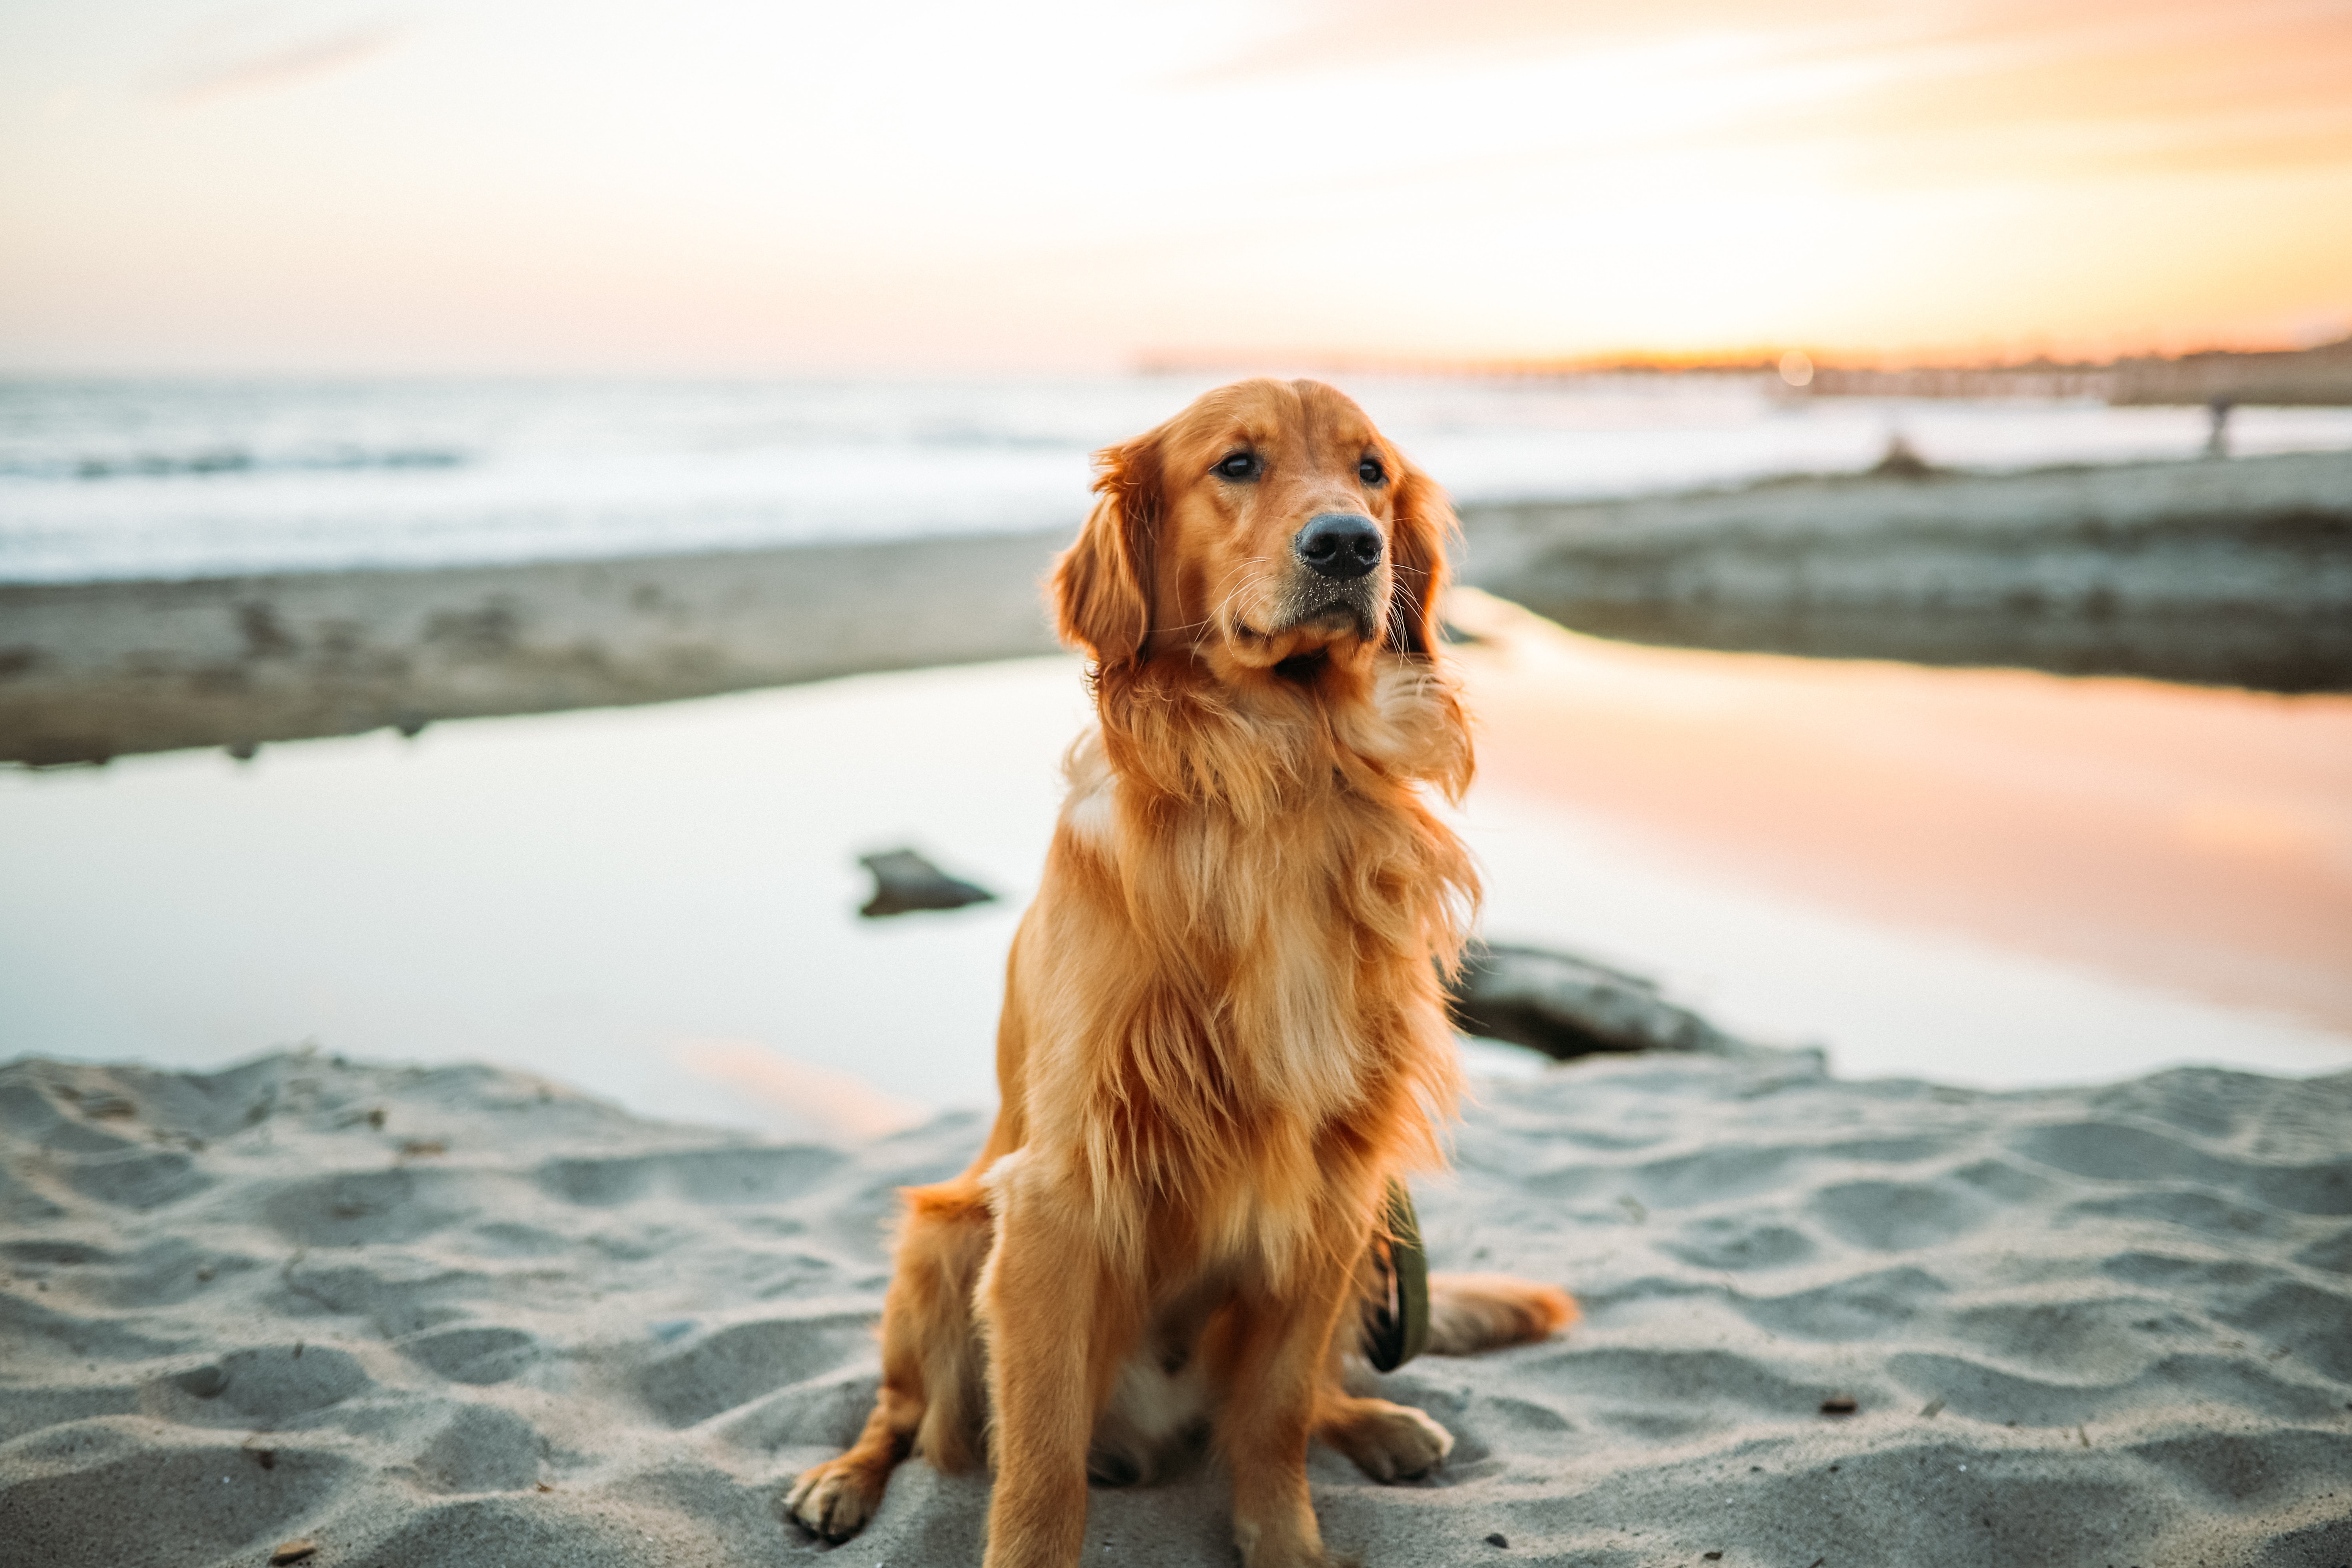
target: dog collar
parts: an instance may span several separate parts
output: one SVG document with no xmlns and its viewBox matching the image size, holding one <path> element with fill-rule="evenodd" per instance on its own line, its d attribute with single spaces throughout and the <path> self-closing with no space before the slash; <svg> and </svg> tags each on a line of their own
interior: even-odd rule
<svg viewBox="0 0 2352 1568">
<path fill-rule="evenodd" d="M 1427 1262 L 1410 1193 L 1402 1180 L 1391 1179 L 1388 1184 L 1383 1229 L 1373 1240 L 1373 1256 L 1381 1279 L 1381 1290 L 1364 1333 L 1363 1352 L 1374 1369 L 1386 1373 L 1421 1354 L 1427 1342 L 1430 1313 Z"/>
</svg>

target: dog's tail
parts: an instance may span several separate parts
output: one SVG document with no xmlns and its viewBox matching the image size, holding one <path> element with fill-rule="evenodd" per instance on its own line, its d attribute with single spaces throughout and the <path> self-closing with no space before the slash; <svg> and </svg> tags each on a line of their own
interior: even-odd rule
<svg viewBox="0 0 2352 1568">
<path fill-rule="evenodd" d="M 1573 1300 L 1559 1289 L 1498 1274 L 1438 1274 L 1430 1276 L 1430 1326 L 1425 1350 L 1433 1354 L 1465 1355 L 1541 1340 L 1573 1322 L 1580 1314 Z"/>
</svg>

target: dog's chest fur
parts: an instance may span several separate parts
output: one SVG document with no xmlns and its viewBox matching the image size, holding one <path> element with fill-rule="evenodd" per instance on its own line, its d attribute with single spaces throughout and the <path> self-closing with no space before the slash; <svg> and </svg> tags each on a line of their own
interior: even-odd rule
<svg viewBox="0 0 2352 1568">
<path fill-rule="evenodd" d="M 1366 1208 L 1386 1173 L 1432 1159 L 1431 1121 L 1451 1100 L 1454 1071 L 1437 968 L 1454 958 L 1475 886 L 1465 850 L 1423 799 L 1419 784 L 1467 768 L 1451 690 L 1420 668 L 1384 669 L 1358 702 L 1336 709 L 1283 698 L 1255 707 L 1184 688 L 1143 694 L 1072 752 L 1069 794 L 1040 907 L 1013 968 L 1033 1029 L 1028 1092 L 1033 1149 L 1066 1151 L 1099 1219 L 1118 1234 L 1185 1238 L 1183 1271 L 1227 1268 L 1274 1277 L 1337 1205 Z"/>
</svg>

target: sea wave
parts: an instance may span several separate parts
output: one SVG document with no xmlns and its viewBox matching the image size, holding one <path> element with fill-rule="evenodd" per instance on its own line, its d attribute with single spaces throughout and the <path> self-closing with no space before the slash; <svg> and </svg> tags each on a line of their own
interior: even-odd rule
<svg viewBox="0 0 2352 1568">
<path fill-rule="evenodd" d="M 1161 421 L 1215 378 L 1144 375 L 1056 381 L 653 383 L 572 381 L 0 381 L 0 581 L 45 582 L 465 564 L 1074 527 L 1088 501 L 1089 452 Z M 1867 468 L 1896 435 L 1937 465 L 1996 468 L 2191 455 L 2204 444 L 2204 411 L 2076 403 L 1792 398 L 1761 377 L 1616 377 L 1570 379 L 1342 377 L 1391 436 L 1463 501 L 1602 497 L 1743 483 L 1770 475 Z M 2352 446 L 2352 409 L 2247 409 L 2237 414 L 2236 447 L 2246 452 Z"/>
<path fill-rule="evenodd" d="M 0 476 L 44 480 L 92 480 L 287 471 L 301 472 L 457 468 L 470 459 L 467 452 L 436 448 L 350 449 L 320 452 L 259 453 L 238 447 L 217 447 L 189 451 L 84 453 L 72 455 L 0 459 Z"/>
</svg>

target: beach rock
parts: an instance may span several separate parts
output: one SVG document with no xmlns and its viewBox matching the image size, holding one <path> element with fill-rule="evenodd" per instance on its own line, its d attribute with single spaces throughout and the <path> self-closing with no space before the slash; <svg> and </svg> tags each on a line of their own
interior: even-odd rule
<svg viewBox="0 0 2352 1568">
<path fill-rule="evenodd" d="M 1666 1000 L 1653 981 L 1569 954 L 1539 947 L 1472 942 L 1449 1000 L 1454 1023 L 1463 1032 L 1522 1045 L 1563 1060 L 1598 1052 L 1727 1049 L 1739 1044 L 1699 1016 Z"/>
<path fill-rule="evenodd" d="M 948 875 L 913 849 L 899 849 L 859 857 L 859 862 L 876 877 L 877 892 L 858 912 L 866 918 L 880 918 L 919 910 L 951 910 L 979 902 L 994 901 L 995 894 L 976 885 Z"/>
</svg>

